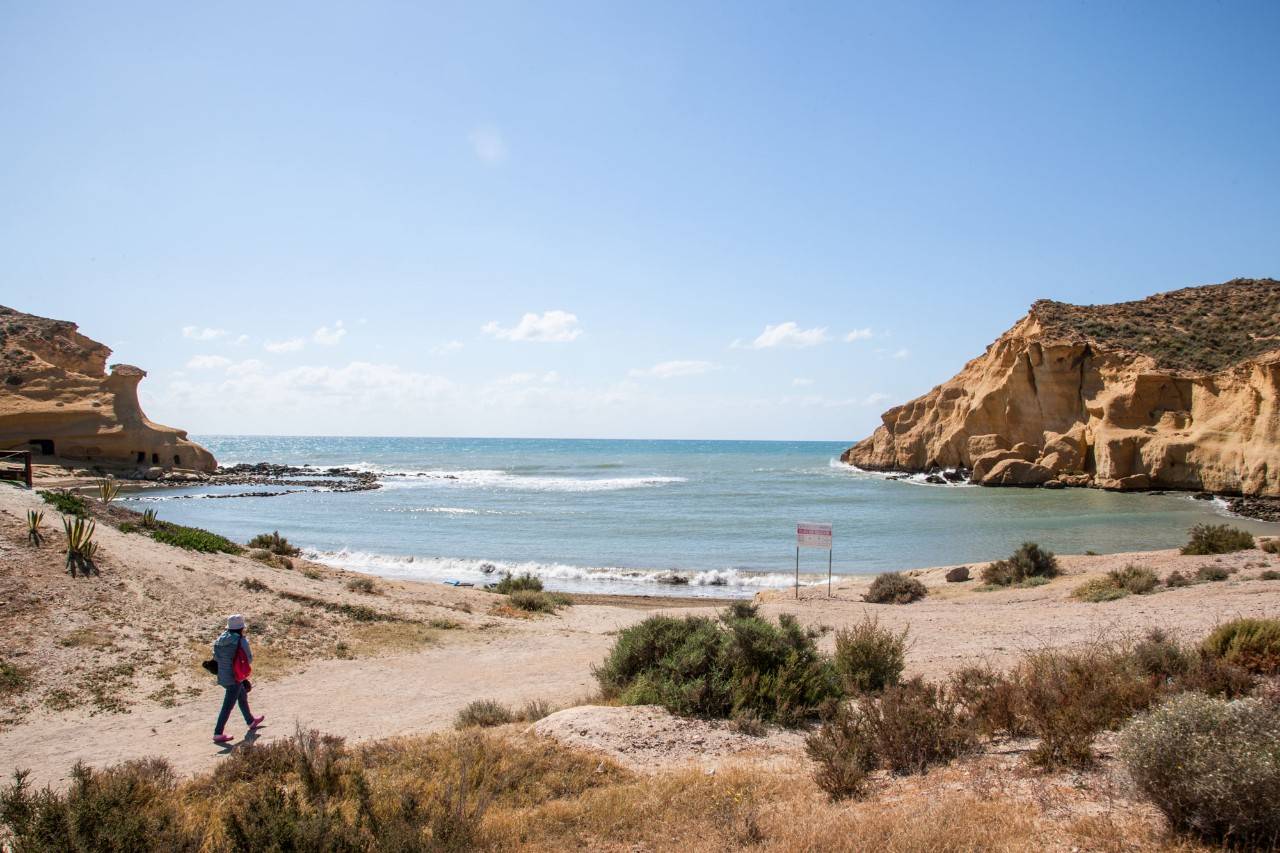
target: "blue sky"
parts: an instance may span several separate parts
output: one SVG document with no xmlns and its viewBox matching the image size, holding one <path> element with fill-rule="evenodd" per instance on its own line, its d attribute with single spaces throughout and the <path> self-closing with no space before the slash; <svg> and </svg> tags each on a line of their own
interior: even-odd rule
<svg viewBox="0 0 1280 853">
<path fill-rule="evenodd" d="M 0 13 L 0 303 L 69 320 L 149 372 L 143 398 L 151 417 L 198 432 L 825 439 L 853 440 L 870 432 L 883 409 L 943 382 L 1040 298 L 1103 303 L 1239 276 L 1280 275 L 1280 3 L 533 4 L 464 3 L 81 4 L 1 1 Z"/>
</svg>

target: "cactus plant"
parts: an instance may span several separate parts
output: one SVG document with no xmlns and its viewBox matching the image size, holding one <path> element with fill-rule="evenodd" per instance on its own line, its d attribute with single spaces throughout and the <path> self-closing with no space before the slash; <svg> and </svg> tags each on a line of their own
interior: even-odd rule
<svg viewBox="0 0 1280 853">
<path fill-rule="evenodd" d="M 108 504 L 117 497 L 119 490 L 119 485 L 112 478 L 105 478 L 98 481 L 97 487 L 100 500 L 105 504 Z"/>
<path fill-rule="evenodd" d="M 42 544 L 43 536 L 40 529 L 43 521 L 43 511 L 28 510 L 27 514 L 28 536 L 29 541 L 34 547 L 38 547 Z"/>
<path fill-rule="evenodd" d="M 96 526 L 93 520 L 78 517 L 74 518 L 63 516 L 63 525 L 67 540 L 66 565 L 69 573 L 74 577 L 78 571 L 86 575 L 97 572 L 93 559 L 98 551 L 97 544 L 92 541 Z"/>
</svg>

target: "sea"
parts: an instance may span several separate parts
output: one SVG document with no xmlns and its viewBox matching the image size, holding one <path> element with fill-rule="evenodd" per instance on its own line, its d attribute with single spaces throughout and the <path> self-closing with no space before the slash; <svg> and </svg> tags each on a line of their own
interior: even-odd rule
<svg viewBox="0 0 1280 853">
<path fill-rule="evenodd" d="M 382 488 L 359 492 L 332 492 L 322 483 L 283 495 L 218 499 L 214 496 L 288 488 L 201 485 L 139 491 L 122 496 L 126 506 L 156 509 L 161 519 L 211 530 L 242 542 L 259 533 L 277 530 L 317 562 L 391 578 L 483 584 L 506 572 L 536 574 L 549 589 L 574 592 L 730 597 L 795 583 L 797 522 L 831 523 L 832 550 L 804 549 L 798 554 L 801 584 L 825 584 L 829 567 L 836 576 L 985 561 L 1008 555 L 1022 542 L 1033 541 L 1058 553 L 1139 551 L 1180 546 L 1195 523 L 1228 521 L 1225 503 L 1195 499 L 1187 493 L 1114 493 L 1088 489 L 1001 489 L 926 483 L 920 475 L 898 479 L 849 467 L 838 460 L 847 442 L 252 436 L 194 435 L 224 465 L 265 461 L 322 469 L 338 465 L 377 473 Z M 1259 533 L 1276 532 L 1280 525 L 1230 518 L 1231 523 Z"/>
</svg>

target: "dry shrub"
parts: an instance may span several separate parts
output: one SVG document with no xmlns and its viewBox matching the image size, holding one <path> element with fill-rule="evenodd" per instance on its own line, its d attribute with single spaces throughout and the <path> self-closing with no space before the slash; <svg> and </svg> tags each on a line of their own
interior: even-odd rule
<svg viewBox="0 0 1280 853">
<path fill-rule="evenodd" d="M 1260 700 L 1227 701 L 1190 693 L 1177 696 L 1158 708 L 1132 721 L 1122 732 L 1121 756 L 1136 785 L 1164 814 L 1174 828 L 1222 845 L 1269 849 L 1280 843 L 1280 710 L 1280 706 Z"/>
<path fill-rule="evenodd" d="M 1073 589 L 1071 593 L 1072 597 L 1084 602 L 1098 603 L 1116 600 L 1128 596 L 1129 591 L 1116 583 L 1110 576 L 1099 576 L 1091 579 Z"/>
<path fill-rule="evenodd" d="M 1167 587 L 1172 588 L 1184 587 L 1191 585 L 1192 581 L 1179 571 L 1175 570 L 1166 577 L 1164 582 Z"/>
<path fill-rule="evenodd" d="M 1242 618 L 1219 625 L 1205 640 L 1202 647 L 1205 652 L 1213 657 L 1256 674 L 1265 675 L 1280 674 L 1280 619 Z"/>
<path fill-rule="evenodd" d="M 1059 574 L 1060 569 L 1054 554 L 1043 549 L 1036 543 L 1025 542 L 1008 559 L 996 561 L 986 566 L 982 572 L 982 578 L 985 584 L 1007 586 L 1024 582 L 1031 577 L 1051 578 Z"/>
<path fill-rule="evenodd" d="M 1258 546 L 1264 552 L 1272 554 L 1280 554 L 1280 539 L 1274 538 L 1270 538 L 1260 542 Z"/>
<path fill-rule="evenodd" d="M 1230 576 L 1230 571 L 1224 567 L 1216 565 L 1201 566 L 1196 575 L 1197 579 L 1201 581 L 1218 582 L 1227 580 Z"/>
<path fill-rule="evenodd" d="M 1129 656 L 1118 650 L 1098 644 L 1075 651 L 1046 650 L 1029 653 L 1011 674 L 1018 688 L 1018 713 L 1025 721 L 1030 732 L 1040 738 L 1040 742 L 1028 757 L 1035 764 L 1046 767 L 1068 766 L 1081 767 L 1093 763 L 1092 740 L 1097 733 L 1122 721 L 1135 712 L 1147 708 L 1156 698 L 1160 687 L 1138 670 Z"/>
<path fill-rule="evenodd" d="M 898 572 L 888 572 L 876 576 L 866 594 L 862 596 L 863 600 L 870 603 L 908 604 L 927 595 L 927 587 L 918 579 L 909 577 Z"/>
<path fill-rule="evenodd" d="M 1111 570 L 1107 576 L 1114 584 L 1132 594 L 1145 594 L 1150 592 L 1158 586 L 1159 580 L 1156 574 L 1149 568 L 1129 564 L 1118 570 Z"/>
<path fill-rule="evenodd" d="M 366 576 L 359 576 L 347 581 L 346 588 L 351 591 L 366 594 L 378 594 L 379 590 L 373 578 Z"/>
<path fill-rule="evenodd" d="M 1180 550 L 1183 555 L 1216 555 L 1254 548 L 1254 537 L 1247 532 L 1226 524 L 1200 524 L 1191 528 L 1189 542 Z"/>
<path fill-rule="evenodd" d="M 905 657 L 908 644 L 908 629 L 897 632 L 881 627 L 877 616 L 868 615 L 850 629 L 838 631 L 835 636 L 834 664 L 847 690 L 852 693 L 883 690 L 886 686 L 898 683 L 905 666 Z"/>
<path fill-rule="evenodd" d="M 953 673 L 950 684 L 952 694 L 963 709 L 975 730 L 981 735 L 1019 737 L 1029 733 L 1028 724 L 1019 713 L 1020 703 L 1019 685 L 1006 674 L 995 670 L 988 665 L 967 667 Z"/>
<path fill-rule="evenodd" d="M 459 711 L 455 718 L 454 727 L 460 729 L 474 726 L 484 728 L 508 724 L 515 721 L 516 717 L 509 707 L 494 700 L 487 699 L 472 701 Z"/>
<path fill-rule="evenodd" d="M 865 724 L 865 718 L 842 703 L 825 719 L 820 728 L 806 736 L 806 752 L 815 765 L 813 777 L 815 783 L 834 801 L 863 796 L 865 792 L 869 774 L 876 766 L 876 757 L 871 747 L 871 738 Z"/>
</svg>

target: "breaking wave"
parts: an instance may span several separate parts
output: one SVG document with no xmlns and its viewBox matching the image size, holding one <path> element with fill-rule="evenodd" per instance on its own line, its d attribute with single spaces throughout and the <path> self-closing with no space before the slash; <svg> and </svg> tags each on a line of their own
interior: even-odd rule
<svg viewBox="0 0 1280 853">
<path fill-rule="evenodd" d="M 790 586 L 795 581 L 792 574 L 752 572 L 732 568 L 707 570 L 640 569 L 616 567 L 587 567 L 556 563 L 391 555 L 346 549 L 331 551 L 304 549 L 303 554 L 307 559 L 337 568 L 356 570 L 395 579 L 434 581 L 458 580 L 480 585 L 495 581 L 504 574 L 532 574 L 557 589 L 586 592 L 622 591 L 605 587 L 642 587 L 652 594 L 658 586 L 692 595 L 723 596 L 735 590 L 743 592 Z M 819 583 L 815 575 L 801 576 L 803 586 Z"/>
</svg>

